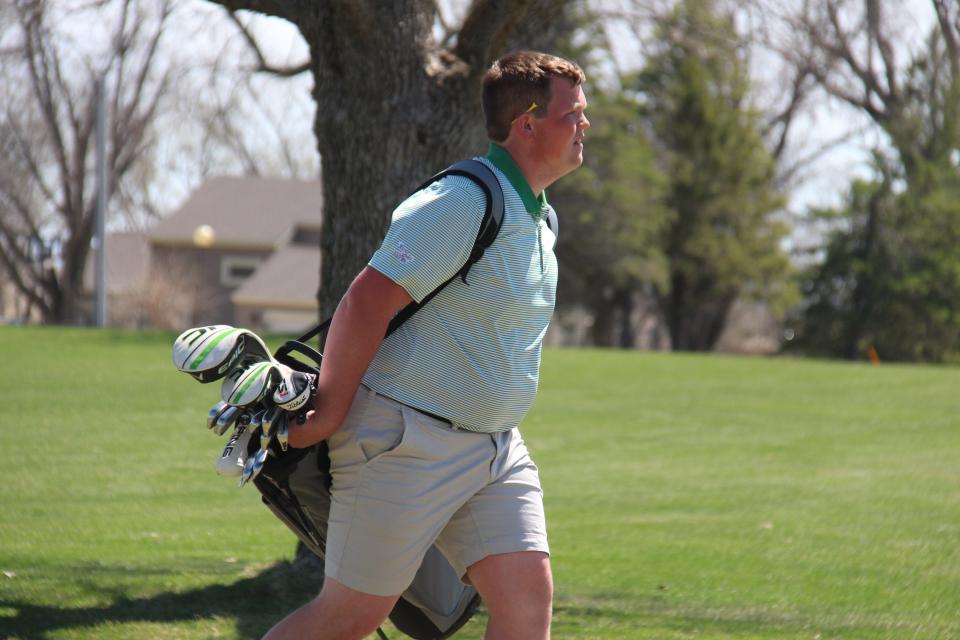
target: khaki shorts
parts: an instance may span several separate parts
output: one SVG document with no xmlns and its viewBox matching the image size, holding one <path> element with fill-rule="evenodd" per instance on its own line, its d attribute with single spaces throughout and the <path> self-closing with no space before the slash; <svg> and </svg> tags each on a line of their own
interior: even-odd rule
<svg viewBox="0 0 960 640">
<path fill-rule="evenodd" d="M 332 477 L 332 495 L 326 549 L 326 574 L 350 588 L 369 594 L 388 596 L 401 594 L 412 580 L 427 550 L 434 542 L 463 580 L 468 567 L 489 555 L 521 551 L 549 552 L 539 474 L 517 430 L 491 434 L 456 430 L 449 425 L 361 386 L 342 427 L 329 440 Z"/>
</svg>

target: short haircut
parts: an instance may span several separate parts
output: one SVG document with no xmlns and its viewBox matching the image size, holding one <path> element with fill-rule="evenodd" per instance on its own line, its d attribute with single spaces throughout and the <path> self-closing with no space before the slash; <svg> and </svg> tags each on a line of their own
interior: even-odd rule
<svg viewBox="0 0 960 640">
<path fill-rule="evenodd" d="M 574 62 L 548 54 L 530 51 L 521 51 L 508 54 L 494 62 L 483 78 L 482 89 L 482 103 L 488 139 L 500 143 L 508 138 L 513 119 L 526 112 L 531 111 L 535 117 L 544 117 L 550 98 L 550 81 L 555 78 L 565 78 L 575 85 L 581 84 L 585 77 L 580 67 Z M 530 110 L 534 103 L 536 107 Z"/>
</svg>

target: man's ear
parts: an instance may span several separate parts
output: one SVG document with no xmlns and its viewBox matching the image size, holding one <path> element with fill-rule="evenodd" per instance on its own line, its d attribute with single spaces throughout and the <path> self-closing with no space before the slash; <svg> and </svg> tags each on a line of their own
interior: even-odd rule
<svg viewBox="0 0 960 640">
<path fill-rule="evenodd" d="M 532 124 L 532 115 L 528 114 L 524 114 L 518 122 L 518 128 L 523 136 L 527 137 L 531 137 L 534 132 Z"/>
</svg>

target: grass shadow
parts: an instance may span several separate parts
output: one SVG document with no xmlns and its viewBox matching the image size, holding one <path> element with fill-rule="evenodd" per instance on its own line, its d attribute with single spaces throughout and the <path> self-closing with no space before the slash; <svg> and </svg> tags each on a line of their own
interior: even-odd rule
<svg viewBox="0 0 960 640">
<path fill-rule="evenodd" d="M 0 637 L 39 640 L 50 638 L 56 632 L 69 629 L 90 628 L 100 625 L 142 622 L 153 623 L 175 623 L 217 618 L 235 619 L 239 638 L 259 638 L 277 621 L 319 592 L 318 575 L 311 571 L 298 569 L 289 562 L 280 562 L 269 567 L 253 577 L 245 578 L 228 585 L 214 585 L 182 592 L 166 592 L 151 597 L 135 598 L 118 597 L 109 605 L 85 607 L 60 607 L 13 600 L 0 600 L 0 607 L 16 612 L 1 619 L 3 629 Z"/>
</svg>

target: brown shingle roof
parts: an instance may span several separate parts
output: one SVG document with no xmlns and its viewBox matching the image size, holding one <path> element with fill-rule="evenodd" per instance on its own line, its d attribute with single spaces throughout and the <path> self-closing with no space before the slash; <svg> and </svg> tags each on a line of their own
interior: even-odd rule
<svg viewBox="0 0 960 640">
<path fill-rule="evenodd" d="M 319 247 L 289 245 L 278 249 L 262 264 L 252 276 L 231 295 L 232 302 L 236 305 L 263 307 L 278 307 L 308 309 L 318 309 L 317 294 L 319 285 L 320 253 Z"/>
<path fill-rule="evenodd" d="M 321 223 L 322 194 L 320 181 L 303 181 L 275 178 L 249 177 L 217 177 L 209 180 L 193 193 L 180 209 L 163 220 L 148 236 L 153 244 L 178 245 L 191 245 L 195 229 L 201 225 L 208 225 L 214 229 L 214 246 L 270 249 L 284 243 L 295 226 L 319 227 Z"/>
</svg>

